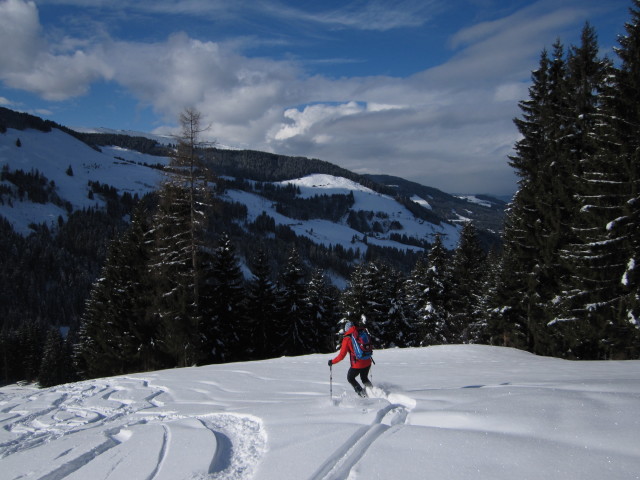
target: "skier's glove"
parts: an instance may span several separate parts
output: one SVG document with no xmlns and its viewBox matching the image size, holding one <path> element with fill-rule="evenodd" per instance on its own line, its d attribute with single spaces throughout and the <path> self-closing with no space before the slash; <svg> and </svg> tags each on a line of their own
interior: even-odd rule
<svg viewBox="0 0 640 480">
<path fill-rule="evenodd" d="M 333 361 L 331 358 L 328 362 L 328 366 L 331 367 L 333 365 Z"/>
</svg>

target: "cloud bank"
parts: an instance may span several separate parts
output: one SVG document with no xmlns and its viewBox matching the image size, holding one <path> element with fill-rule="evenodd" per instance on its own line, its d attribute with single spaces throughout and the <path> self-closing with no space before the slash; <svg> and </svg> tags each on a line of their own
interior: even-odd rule
<svg viewBox="0 0 640 480">
<path fill-rule="evenodd" d="M 165 125 L 157 128 L 158 133 L 168 131 L 185 105 L 198 109 L 211 127 L 209 135 L 221 143 L 288 154 L 321 158 L 361 173 L 389 173 L 449 191 L 509 193 L 515 189 L 515 179 L 506 161 L 517 135 L 511 119 L 518 114 L 517 101 L 526 97 L 533 57 L 559 33 L 584 21 L 588 12 L 573 1 L 573 7 L 555 8 L 545 0 L 500 19 L 476 24 L 450 38 L 451 58 L 444 63 L 408 77 L 372 76 L 337 78 L 309 74 L 301 61 L 248 56 L 236 43 L 200 40 L 176 31 L 158 42 L 122 40 L 103 34 L 78 38 L 43 31 L 37 7 L 33 1 L 5 0 L 0 3 L 0 80 L 8 87 L 30 91 L 49 101 L 64 101 L 86 94 L 95 82 L 109 82 L 131 93 L 141 105 L 151 107 Z M 342 28 L 383 30 L 426 24 L 436 2 L 395 2 L 390 10 L 382 8 L 386 3 L 378 1 L 348 5 L 334 11 L 310 13 L 271 3 L 268 14 Z M 209 15 L 225 11 L 222 3 L 191 0 L 187 2 L 112 2 L 111 7 L 135 9 L 148 14 L 159 11 L 171 13 L 180 7 L 182 15 Z M 78 6 L 95 6 L 101 2 L 57 1 Z"/>
</svg>

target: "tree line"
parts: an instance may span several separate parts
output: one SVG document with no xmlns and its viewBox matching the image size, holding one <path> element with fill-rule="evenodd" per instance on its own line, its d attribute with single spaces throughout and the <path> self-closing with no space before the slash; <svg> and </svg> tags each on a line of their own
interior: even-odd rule
<svg viewBox="0 0 640 480">
<path fill-rule="evenodd" d="M 250 278 L 246 279 L 234 245 L 227 234 L 221 234 L 216 245 L 198 249 L 197 260 L 193 263 L 189 255 L 188 237 L 184 236 L 183 249 L 168 251 L 156 244 L 163 242 L 156 235 L 165 228 L 154 224 L 145 225 L 137 215 L 128 233 L 112 243 L 102 274 L 92 290 L 74 349 L 75 368 L 82 379 L 192 365 L 331 352 L 339 342 L 337 335 L 341 323 L 347 319 L 369 327 L 378 348 L 419 346 L 467 342 L 485 342 L 489 339 L 487 326 L 481 314 L 484 308 L 483 289 L 490 278 L 487 257 L 481 248 L 475 227 L 470 223 L 464 227 L 459 246 L 453 253 L 446 251 L 438 237 L 428 254 L 422 256 L 411 273 L 406 275 L 383 262 L 375 260 L 360 262 L 352 271 L 347 288 L 341 291 L 331 284 L 323 270 L 309 268 L 294 248 L 289 250 L 287 261 L 277 273 L 270 268 L 270 252 L 258 246 L 249 262 Z M 172 230 L 170 237 L 176 241 L 176 231 Z"/>
</svg>

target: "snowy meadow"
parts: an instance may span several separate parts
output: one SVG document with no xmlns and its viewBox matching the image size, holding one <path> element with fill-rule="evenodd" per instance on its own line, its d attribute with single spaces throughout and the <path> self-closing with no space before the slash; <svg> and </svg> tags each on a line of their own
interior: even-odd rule
<svg viewBox="0 0 640 480">
<path fill-rule="evenodd" d="M 347 362 L 333 366 L 333 395 L 330 399 L 329 354 L 169 370 L 85 381 L 41 390 L 31 386 L 7 386 L 0 389 L 0 479 L 64 479 L 366 479 L 640 479 L 640 361 L 576 362 L 535 356 L 525 352 L 504 348 L 467 345 L 376 351 L 372 377 L 375 387 L 370 398 L 358 399 L 346 381 Z"/>
</svg>

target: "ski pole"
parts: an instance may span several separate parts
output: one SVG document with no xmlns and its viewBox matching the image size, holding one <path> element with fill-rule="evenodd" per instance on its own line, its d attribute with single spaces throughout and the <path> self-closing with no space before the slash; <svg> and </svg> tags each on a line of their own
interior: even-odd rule
<svg viewBox="0 0 640 480">
<path fill-rule="evenodd" d="M 331 401 L 333 397 L 332 392 L 332 365 L 330 365 L 330 399 Z"/>
</svg>

